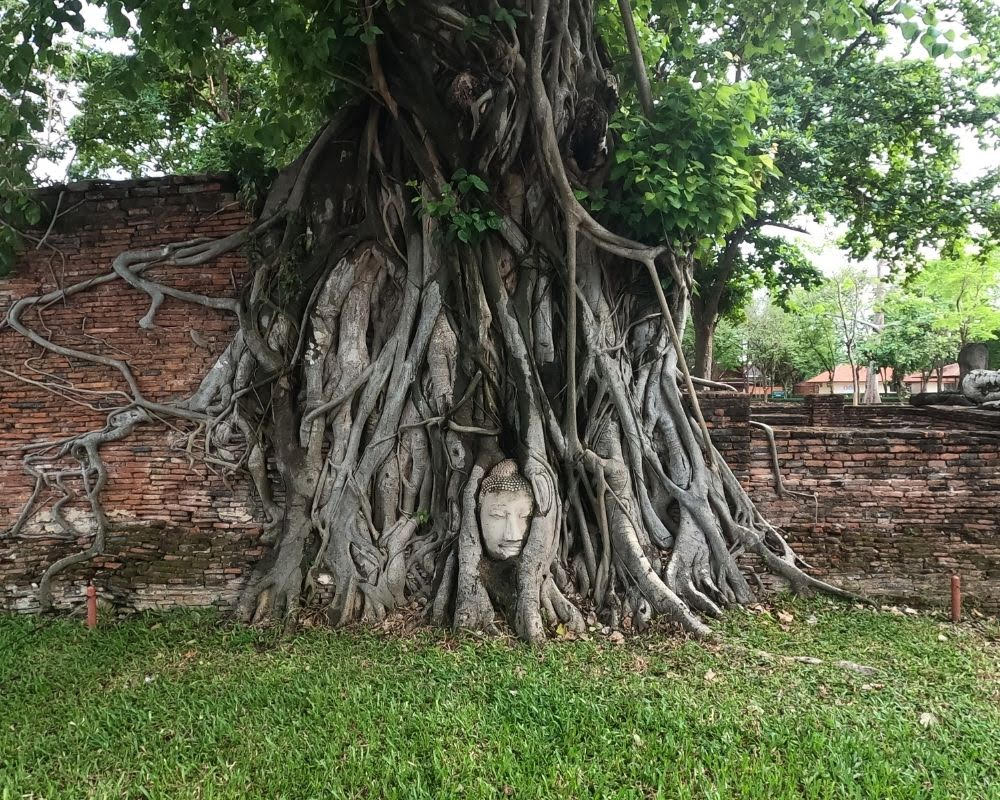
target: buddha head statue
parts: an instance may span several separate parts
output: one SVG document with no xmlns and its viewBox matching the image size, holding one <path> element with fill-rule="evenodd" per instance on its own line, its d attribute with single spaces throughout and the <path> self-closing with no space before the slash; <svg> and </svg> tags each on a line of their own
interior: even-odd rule
<svg viewBox="0 0 1000 800">
<path fill-rule="evenodd" d="M 530 483 L 519 473 L 516 462 L 509 459 L 496 464 L 482 481 L 479 498 L 479 516 L 484 548 L 490 558 L 501 561 L 517 557 L 523 548 L 533 511 L 534 501 Z"/>
</svg>

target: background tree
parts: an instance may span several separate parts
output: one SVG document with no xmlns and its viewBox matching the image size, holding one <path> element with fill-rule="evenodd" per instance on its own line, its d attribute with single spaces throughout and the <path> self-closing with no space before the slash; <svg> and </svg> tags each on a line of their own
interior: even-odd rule
<svg viewBox="0 0 1000 800">
<path fill-rule="evenodd" d="M 249 229 L 217 241 L 193 241 L 119 255 L 105 280 L 121 280 L 148 295 L 151 305 L 138 324 L 150 327 L 165 297 L 231 313 L 239 325 L 233 340 L 191 396 L 166 401 L 149 400 L 126 361 L 53 342 L 24 313 L 94 286 L 87 281 L 13 303 L 6 324 L 48 352 L 118 370 L 130 396 L 101 429 L 73 437 L 43 460 L 27 456 L 28 473 L 49 484 L 72 462 L 97 532 L 86 550 L 51 564 L 39 583 L 43 606 L 59 573 L 100 553 L 109 527 L 100 496 L 107 477 L 100 447 L 167 418 L 187 428 L 189 448 L 251 478 L 266 514 L 265 553 L 237 605 L 242 619 L 294 623 L 304 602 L 318 602 L 331 624 L 380 619 L 396 609 L 416 606 L 434 623 L 488 630 L 504 618 L 521 638 L 536 643 L 561 626 L 584 631 L 583 609 L 594 608 L 612 625 L 640 624 L 659 613 L 699 636 L 708 630 L 702 618 L 753 596 L 736 558 L 747 551 L 796 589 L 831 589 L 803 572 L 780 532 L 762 518 L 709 438 L 680 345 L 697 262 L 760 208 L 755 198 L 774 167 L 768 150 L 753 146 L 753 129 L 768 96 L 760 80 L 702 80 L 682 71 L 652 82 L 645 66 L 668 45 L 685 53 L 718 32 L 740 28 L 763 50 L 828 57 L 828 44 L 882 32 L 851 0 L 792 0 L 718 8 L 706 19 L 702 3 L 591 4 L 587 0 L 366 2 L 105 0 L 111 31 L 133 47 L 116 80 L 139 89 L 149 78 L 144 51 L 178 74 L 214 75 L 220 47 L 258 49 L 277 85 L 275 102 L 295 109 L 295 118 L 323 120 L 303 151 L 274 178 Z M 54 34 L 83 24 L 79 0 L 6 1 L 0 46 L 7 126 L 38 127 L 25 111 L 38 68 L 52 58 Z M 173 288 L 170 274 L 245 246 L 251 266 L 247 287 L 234 299 Z M 505 493 L 520 555 L 495 559 L 480 533 L 500 524 L 484 514 L 483 495 Z M 25 136 L 4 144 L 11 190 L 24 185 L 33 143 Z M 273 124 L 262 110 L 252 140 L 279 153 Z M 37 511 L 36 492 L 9 536 Z M 181 121 L 204 107 L 192 94 Z"/>
<path fill-rule="evenodd" d="M 995 172 L 967 182 L 958 178 L 958 131 L 965 130 L 995 142 L 998 98 L 988 89 L 996 75 L 994 55 L 981 48 L 998 34 L 990 16 L 962 1 L 942 3 L 893 3 L 880 0 L 862 5 L 868 24 L 861 29 L 835 29 L 822 46 L 825 56 L 819 59 L 802 43 L 781 49 L 763 45 L 751 26 L 735 21 L 718 29 L 718 36 L 682 52 L 680 58 L 665 56 L 662 68 L 670 74 L 691 72 L 709 78 L 734 72 L 741 77 L 766 79 L 771 102 L 754 126 L 753 147 L 773 154 L 776 169 L 767 176 L 751 212 L 727 234 L 723 243 L 700 254 L 696 270 L 697 289 L 692 310 L 697 339 L 695 373 L 706 376 L 711 370 L 711 335 L 719 316 L 747 299 L 733 289 L 749 281 L 771 285 L 815 282 L 815 274 L 801 250 L 787 241 L 781 249 L 767 246 L 763 232 L 784 228 L 798 231 L 807 219 L 822 223 L 836 222 L 846 227 L 843 242 L 852 258 L 874 257 L 899 269 L 918 265 L 927 246 L 944 250 L 976 229 L 987 238 L 998 231 L 997 178 Z M 956 24 L 972 33 L 977 42 L 962 50 L 964 59 L 944 59 L 958 40 Z M 901 57 L 894 56 L 893 30 L 900 30 L 908 45 Z M 762 20 L 774 19 L 774 11 L 761 7 Z"/>
<path fill-rule="evenodd" d="M 835 320 L 836 314 L 834 298 L 827 283 L 809 290 L 794 291 L 788 304 L 795 319 L 795 333 L 793 341 L 799 364 L 803 366 L 805 372 L 811 375 L 826 371 L 829 375 L 828 387 L 832 394 L 834 389 L 834 373 L 837 365 L 843 362 L 844 348 Z"/>
<path fill-rule="evenodd" d="M 906 291 L 909 295 L 928 299 L 935 308 L 935 330 L 953 336 L 958 342 L 953 356 L 957 359 L 957 351 L 967 343 L 992 340 L 1000 326 L 1000 251 L 991 250 L 984 253 L 960 252 L 949 258 L 943 258 L 930 262 L 924 270 L 907 283 Z"/>
<path fill-rule="evenodd" d="M 787 389 L 801 376 L 794 354 L 794 322 L 790 315 L 767 298 L 752 304 L 746 315 L 745 329 L 746 363 L 761 376 L 762 384 L 769 395 L 772 386 L 779 385 Z"/>
<path fill-rule="evenodd" d="M 928 297 L 915 295 L 900 287 L 888 293 L 881 304 L 885 319 L 882 329 L 865 344 L 866 355 L 878 366 L 892 368 L 892 385 L 897 393 L 902 393 L 904 376 L 919 370 L 923 376 L 921 391 L 925 389 L 929 374 L 954 360 L 958 351 L 957 337 L 941 327 L 940 304 Z"/>
</svg>

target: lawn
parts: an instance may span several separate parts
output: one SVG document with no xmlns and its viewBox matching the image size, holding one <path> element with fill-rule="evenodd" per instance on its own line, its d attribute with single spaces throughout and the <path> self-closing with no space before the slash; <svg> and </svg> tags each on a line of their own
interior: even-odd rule
<svg viewBox="0 0 1000 800">
<path fill-rule="evenodd" d="M 768 613 L 732 612 L 718 627 L 726 633 L 727 647 L 709 646 L 659 634 L 612 643 L 602 636 L 535 649 L 507 641 L 424 633 L 412 638 L 353 632 L 308 631 L 288 643 L 205 614 L 146 615 L 88 633 L 79 622 L 0 617 L 0 799 L 31 798 L 490 798 L 579 797 L 622 798 L 1000 798 L 1000 629 L 989 621 L 956 628 L 932 616 L 892 615 L 825 603 L 784 601 Z M 872 666 L 876 674 L 864 674 L 832 665 L 837 658 Z M 821 664 L 800 663 L 781 655 L 819 657 Z"/>
</svg>

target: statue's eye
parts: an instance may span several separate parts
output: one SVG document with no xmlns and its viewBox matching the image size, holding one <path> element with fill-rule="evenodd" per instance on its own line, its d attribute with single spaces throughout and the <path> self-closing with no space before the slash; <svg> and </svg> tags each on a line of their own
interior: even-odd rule
<svg viewBox="0 0 1000 800">
<path fill-rule="evenodd" d="M 504 512 L 500 511 L 495 511 L 490 513 L 490 516 L 495 519 L 503 519 L 507 516 Z"/>
</svg>

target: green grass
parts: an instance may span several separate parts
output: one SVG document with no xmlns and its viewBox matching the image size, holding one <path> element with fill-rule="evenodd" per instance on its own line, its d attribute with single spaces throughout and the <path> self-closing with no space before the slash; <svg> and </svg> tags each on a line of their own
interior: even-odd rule
<svg viewBox="0 0 1000 800">
<path fill-rule="evenodd" d="M 736 611 L 720 624 L 734 648 L 720 649 L 662 635 L 636 638 L 618 646 L 600 641 L 558 643 L 538 651 L 504 641 L 426 634 L 411 638 L 312 630 L 289 643 L 197 613 L 147 616 L 88 632 L 77 622 L 42 624 L 31 618 L 0 618 L 0 798 L 173 798 L 510 797 L 815 798 L 1000 798 L 1000 648 L 996 625 L 954 628 L 930 617 L 900 617 L 819 603 L 782 603 L 795 617 L 787 626 L 768 616 Z M 849 659 L 878 668 L 876 676 L 755 656 L 756 647 L 777 654 Z M 938 720 L 925 728 L 919 720 L 927 712 Z"/>
</svg>

